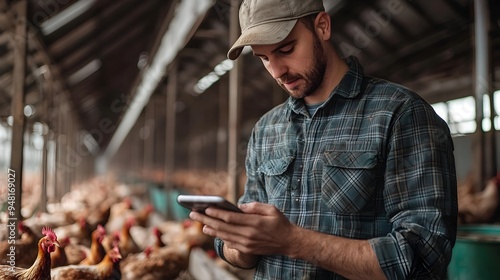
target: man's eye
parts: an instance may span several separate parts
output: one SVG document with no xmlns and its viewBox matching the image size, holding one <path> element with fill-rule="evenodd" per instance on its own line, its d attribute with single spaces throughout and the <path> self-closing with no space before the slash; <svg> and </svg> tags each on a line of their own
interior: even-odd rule
<svg viewBox="0 0 500 280">
<path fill-rule="evenodd" d="M 293 52 L 294 48 L 292 47 L 288 48 L 285 48 L 280 50 L 280 53 L 285 54 L 289 54 Z"/>
</svg>

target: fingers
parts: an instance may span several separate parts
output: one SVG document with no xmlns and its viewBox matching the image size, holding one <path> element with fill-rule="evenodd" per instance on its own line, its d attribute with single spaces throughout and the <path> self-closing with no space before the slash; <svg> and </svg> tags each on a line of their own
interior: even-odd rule
<svg viewBox="0 0 500 280">
<path fill-rule="evenodd" d="M 217 218 L 196 212 L 190 212 L 190 218 L 203 224 L 203 233 L 214 237 L 218 237 L 226 241 L 227 240 L 233 242 L 242 238 L 241 232 L 242 234 L 248 231 L 247 227 L 235 224 L 231 224 Z M 239 215 L 245 215 L 244 213 Z"/>
<path fill-rule="evenodd" d="M 276 207 L 270 204 L 266 204 L 257 202 L 252 202 L 248 203 L 239 205 L 239 208 L 245 213 L 250 214 L 254 214 L 266 216 L 272 216 L 276 215 L 279 211 Z"/>
<path fill-rule="evenodd" d="M 211 216 L 193 211 L 189 215 L 190 218 L 203 224 L 207 225 L 213 225 L 218 222 L 219 219 L 217 219 Z"/>
<path fill-rule="evenodd" d="M 217 232 L 227 232 L 233 234 L 237 232 L 241 223 L 235 223 L 231 221 L 240 221 L 245 219 L 239 219 L 236 217 L 246 215 L 244 214 L 231 212 L 217 209 L 209 211 L 210 208 L 206 210 L 206 214 L 202 214 L 197 212 L 191 212 L 189 216 L 192 219 L 201 223 L 205 225 L 204 230 L 205 233 L 213 236 L 217 234 Z M 210 230 L 205 229 L 208 227 Z"/>
</svg>

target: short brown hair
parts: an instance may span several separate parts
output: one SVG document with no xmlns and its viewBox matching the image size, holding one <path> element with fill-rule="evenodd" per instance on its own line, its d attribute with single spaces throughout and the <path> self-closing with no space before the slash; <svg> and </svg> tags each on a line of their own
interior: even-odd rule
<svg viewBox="0 0 500 280">
<path fill-rule="evenodd" d="M 299 19 L 305 26 L 307 29 L 314 33 L 315 31 L 315 20 L 319 13 L 315 13 L 303 17 Z"/>
</svg>

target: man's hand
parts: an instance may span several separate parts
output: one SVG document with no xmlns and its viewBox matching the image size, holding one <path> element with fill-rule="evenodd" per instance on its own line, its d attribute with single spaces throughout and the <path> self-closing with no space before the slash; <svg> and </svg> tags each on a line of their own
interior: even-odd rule
<svg viewBox="0 0 500 280">
<path fill-rule="evenodd" d="M 301 228 L 293 224 L 273 205 L 253 202 L 239 206 L 244 213 L 239 213 L 213 208 L 206 209 L 205 214 L 194 212 L 189 213 L 191 218 L 204 224 L 203 233 L 222 239 L 224 243 L 224 255 L 227 260 L 234 265 L 245 268 L 256 266 L 259 255 L 270 255 L 274 254 L 285 255 L 291 258 L 302 259 L 325 269 L 336 272 L 349 279 L 385 279 L 376 256 L 368 241 L 343 238 Z"/>
<path fill-rule="evenodd" d="M 189 217 L 204 224 L 203 232 L 208 235 L 218 237 L 223 240 L 227 248 L 234 249 L 244 254 L 263 255 L 279 254 L 286 255 L 292 254 L 291 250 L 294 238 L 295 238 L 294 231 L 297 227 L 288 221 L 288 220 L 277 208 L 272 205 L 254 202 L 246 204 L 240 205 L 241 210 L 245 213 L 237 213 L 214 208 L 207 208 L 204 215 L 196 212 L 192 212 Z"/>
</svg>

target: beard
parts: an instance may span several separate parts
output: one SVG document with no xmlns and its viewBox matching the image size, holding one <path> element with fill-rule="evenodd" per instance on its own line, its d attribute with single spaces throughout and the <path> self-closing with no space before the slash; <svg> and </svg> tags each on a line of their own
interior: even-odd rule
<svg viewBox="0 0 500 280">
<path fill-rule="evenodd" d="M 278 84 L 292 97 L 298 99 L 306 97 L 311 95 L 319 88 L 323 81 L 326 68 L 326 61 L 327 61 L 324 50 L 316 34 L 313 34 L 313 68 L 311 69 L 303 75 L 299 74 L 287 73 L 278 79 L 277 80 Z M 305 86 L 302 87 L 298 86 L 294 87 L 291 91 L 286 88 L 284 84 L 288 82 L 297 80 L 302 78 L 305 82 Z"/>
</svg>

